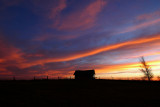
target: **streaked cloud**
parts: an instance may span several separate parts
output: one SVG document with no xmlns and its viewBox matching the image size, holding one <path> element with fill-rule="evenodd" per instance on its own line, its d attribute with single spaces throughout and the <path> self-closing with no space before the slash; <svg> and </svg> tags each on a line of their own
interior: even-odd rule
<svg viewBox="0 0 160 107">
<path fill-rule="evenodd" d="M 130 41 L 128 41 L 120 43 L 109 45 L 105 46 L 90 50 L 83 51 L 81 52 L 77 52 L 76 54 L 72 54 L 68 56 L 64 56 L 59 58 L 58 57 L 54 58 L 50 58 L 48 59 L 46 58 L 42 60 L 39 60 L 31 62 L 29 64 L 25 64 L 21 67 L 25 66 L 23 67 L 28 67 L 40 64 L 42 64 L 42 65 L 46 63 L 56 62 L 60 62 L 74 60 L 81 58 L 86 57 L 93 55 L 95 55 L 102 52 L 113 50 L 123 47 L 126 47 L 132 45 L 141 45 L 145 43 L 147 43 L 154 42 L 159 43 L 160 39 L 160 35 L 155 35 L 155 36 L 148 38 L 143 38 Z M 158 43 L 157 45 L 159 45 Z"/>
<path fill-rule="evenodd" d="M 135 1 L 128 2 L 124 1 L 118 2 L 119 1 L 101 0 L 49 0 L 26 0 L 28 1 L 20 0 L 2 0 L 0 3 L 2 5 L 0 9 L 1 13 L 0 21 L 1 25 L 0 26 L 0 74 L 1 78 L 8 78 L 12 79 L 14 75 L 18 78 L 33 79 L 34 76 L 41 78 L 46 78 L 47 74 L 49 77 L 66 76 L 73 76 L 74 69 L 95 69 L 98 76 L 113 76 L 118 77 L 118 75 L 123 77 L 130 76 L 128 77 L 136 76 L 138 77 L 143 76 L 137 71 L 139 68 L 138 58 L 141 56 L 145 56 L 146 60 L 152 67 L 156 76 L 160 74 L 158 64 L 159 66 L 160 54 L 160 34 L 159 30 L 160 26 L 160 7 L 157 5 L 159 1 L 150 1 L 146 2 L 140 1 L 139 2 Z"/>
<path fill-rule="evenodd" d="M 144 28 L 158 24 L 160 24 L 160 18 L 159 18 L 157 19 L 156 19 L 149 21 L 144 22 L 130 27 L 128 27 L 117 33 L 115 34 L 120 34 L 124 33 L 131 32 Z"/>
<path fill-rule="evenodd" d="M 140 15 L 135 18 L 139 21 L 140 19 L 140 21 L 147 20 L 151 20 L 152 18 L 152 20 L 156 18 L 160 17 L 160 10 L 150 13 Z"/>
<path fill-rule="evenodd" d="M 104 6 L 108 3 L 107 2 L 102 0 L 96 0 L 92 2 L 83 9 L 78 10 L 73 12 L 66 16 L 66 18 L 61 20 L 61 22 L 56 22 L 59 23 L 55 25 L 57 26 L 52 26 L 55 28 L 59 30 L 84 30 L 90 28 L 95 25 L 95 22 L 97 18 L 99 13 L 102 11 L 103 7 Z"/>
</svg>

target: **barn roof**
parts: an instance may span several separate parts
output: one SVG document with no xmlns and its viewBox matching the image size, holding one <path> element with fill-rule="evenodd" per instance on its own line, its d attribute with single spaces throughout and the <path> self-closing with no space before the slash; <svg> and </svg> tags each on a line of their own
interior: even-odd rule
<svg viewBox="0 0 160 107">
<path fill-rule="evenodd" d="M 95 70 L 75 70 L 74 76 L 75 75 L 94 75 L 95 74 Z"/>
</svg>

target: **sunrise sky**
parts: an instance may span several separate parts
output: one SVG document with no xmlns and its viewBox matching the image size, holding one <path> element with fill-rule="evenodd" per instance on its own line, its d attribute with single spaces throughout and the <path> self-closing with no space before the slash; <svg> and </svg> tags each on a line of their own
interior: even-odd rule
<svg viewBox="0 0 160 107">
<path fill-rule="evenodd" d="M 51 78 L 60 76 L 61 77 L 68 77 L 73 76 L 73 72 L 77 69 L 95 69 L 96 73 L 96 77 L 107 78 L 130 78 L 141 77 L 144 75 L 139 70 L 139 59 L 142 55 L 150 66 L 155 77 L 160 76 L 160 0 L 0 0 L 0 79 L 12 79 L 14 75 L 18 79 L 33 79 L 34 76 L 41 78 L 48 75 Z"/>
</svg>

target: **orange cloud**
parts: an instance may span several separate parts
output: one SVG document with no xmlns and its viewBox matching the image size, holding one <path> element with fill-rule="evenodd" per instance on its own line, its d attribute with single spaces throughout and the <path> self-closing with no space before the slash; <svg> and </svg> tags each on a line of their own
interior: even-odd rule
<svg viewBox="0 0 160 107">
<path fill-rule="evenodd" d="M 15 47 L 6 41 L 3 37 L 4 35 L 1 34 L 0 41 L 0 47 L 1 45 L 0 50 L 0 61 L 1 71 L 5 71 L 3 70 L 7 71 L 6 68 L 6 67 L 13 66 L 19 66 L 20 62 L 21 64 L 23 63 L 27 60 L 23 58 L 24 53 L 18 48 Z"/>
<path fill-rule="evenodd" d="M 140 64 L 141 66 L 140 62 L 137 62 L 133 63 L 127 63 L 123 64 L 109 65 L 101 65 L 103 66 L 99 65 L 99 66 L 102 66 L 96 69 L 97 76 L 108 77 L 114 76 L 114 78 L 119 77 L 142 77 L 145 75 L 139 70 L 140 68 Z M 147 64 L 150 65 L 151 69 L 152 67 L 152 71 L 156 79 L 157 74 L 158 74 L 156 69 L 158 69 L 156 68 L 160 69 L 159 64 L 160 66 L 160 61 L 158 60 L 154 60 L 156 61 L 147 61 Z M 160 72 L 159 73 L 160 75 Z"/>
<path fill-rule="evenodd" d="M 6 62 L 10 60 L 14 60 L 15 63 L 8 63 L 4 66 L 1 66 L 1 70 L 3 70 L 3 72 L 0 72 L 1 75 L 14 75 L 8 72 L 9 73 L 7 73 L 4 67 L 15 65 L 19 66 L 21 68 L 25 68 L 30 67 L 36 65 L 42 64 L 42 65 L 46 63 L 55 62 L 67 61 L 74 60 L 80 58 L 86 57 L 88 56 L 97 54 L 105 51 L 109 51 L 115 49 L 121 48 L 122 47 L 126 47 L 130 45 L 141 45 L 145 43 L 149 43 L 148 44 L 153 43 L 159 46 L 160 35 L 156 35 L 149 38 L 143 38 L 134 40 L 111 45 L 105 46 L 95 49 L 82 52 L 76 54 L 72 54 L 69 56 L 65 56 L 61 58 L 45 59 L 35 61 L 26 63 L 26 59 L 23 58 L 24 53 L 22 53 L 20 49 L 14 47 L 8 44 L 6 46 L 6 42 L 2 41 L 2 38 L 0 43 L 1 45 L 1 46 L 0 50 L 3 52 L 7 52 L 6 56 L 0 58 L 1 63 Z M 130 64 L 126 64 L 108 65 L 98 65 L 95 67 L 97 74 L 111 72 L 117 72 L 123 71 L 125 72 L 138 70 L 139 68 L 139 63 L 128 63 Z M 40 74 L 35 74 L 36 76 L 50 75 L 53 77 L 56 76 L 51 74 L 55 74 L 58 73 L 59 76 L 69 76 L 73 74 L 63 74 L 59 71 L 57 71 L 54 73 L 52 73 L 52 70 L 49 70 L 44 73 Z M 158 66 L 156 66 L 160 64 L 160 61 L 151 61 L 150 60 L 149 65 L 154 66 L 154 68 L 158 68 Z M 160 53 L 149 53 L 146 55 L 155 55 Z M 30 75 L 30 77 L 33 77 L 33 75 Z M 152 48 L 152 44 L 151 45 Z M 20 78 L 20 75 L 19 76 Z"/>
<path fill-rule="evenodd" d="M 137 77 L 139 78 L 144 76 L 144 74 L 139 70 L 140 68 L 140 64 L 141 66 L 140 62 L 133 62 L 135 63 L 130 63 L 118 64 L 102 65 L 96 65 L 94 68 L 96 72 L 96 77 L 107 78 L 109 78 L 113 76 L 115 80 L 116 79 L 121 77 L 126 78 L 128 77 L 133 78 Z M 159 60 L 156 60 L 152 61 L 147 61 L 147 64 L 150 65 L 151 69 L 152 67 L 152 73 L 153 73 L 155 78 L 153 79 L 156 79 L 157 75 L 160 75 L 160 72 L 157 72 L 157 68 L 158 70 L 160 69 L 159 64 L 160 66 L 160 62 Z M 75 71 L 70 71 L 68 76 L 72 76 L 74 72 Z M 92 68 L 88 68 L 86 69 L 90 69 Z"/>
<path fill-rule="evenodd" d="M 98 54 L 99 53 L 112 50 L 117 49 L 122 47 L 126 47 L 132 45 L 140 45 L 146 43 L 150 44 L 150 43 L 155 41 L 155 42 L 159 44 L 160 36 L 160 35 L 157 35 L 153 36 L 149 38 L 143 38 L 130 41 L 120 43 L 109 45 L 94 49 L 81 52 L 79 52 L 75 54 L 71 54 L 70 56 L 66 56 L 59 58 L 52 58 L 39 60 L 31 62 L 32 63 L 22 64 L 21 68 L 22 66 L 23 68 L 32 66 L 42 64 L 42 65 L 46 63 L 56 62 L 69 61 L 85 57 Z"/>
<path fill-rule="evenodd" d="M 63 20 L 62 21 L 61 23 L 57 22 L 59 24 L 56 24 L 56 27 L 54 24 L 54 28 L 56 28 L 60 30 L 72 30 L 79 29 L 83 30 L 89 28 L 93 26 L 95 21 L 96 21 L 97 16 L 99 12 L 101 12 L 103 6 L 105 6 L 107 4 L 106 1 L 100 0 L 95 0 L 97 1 L 93 2 L 90 4 L 85 8 L 70 14 Z"/>
<path fill-rule="evenodd" d="M 107 66 L 103 65 L 104 66 L 100 67 L 97 69 L 96 70 L 97 73 L 105 73 L 114 72 L 118 72 L 127 71 L 125 70 L 129 71 L 130 69 L 134 69 L 132 68 L 139 70 L 137 69 L 141 66 L 140 65 L 139 63 L 126 63 L 128 64 L 123 64 L 109 65 L 105 65 Z"/>
</svg>

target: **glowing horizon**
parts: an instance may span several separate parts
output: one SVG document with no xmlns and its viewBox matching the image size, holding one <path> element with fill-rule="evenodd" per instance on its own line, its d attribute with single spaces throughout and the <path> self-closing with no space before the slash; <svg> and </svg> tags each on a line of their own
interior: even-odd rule
<svg viewBox="0 0 160 107">
<path fill-rule="evenodd" d="M 73 76 L 73 72 L 77 69 L 95 69 L 97 77 L 106 78 L 139 78 L 144 75 L 139 70 L 139 59 L 142 55 L 150 66 L 156 79 L 160 74 L 160 9 L 159 5 L 160 1 L 156 0 L 147 2 L 141 1 L 129 1 L 97 0 L 83 0 L 79 1 L 75 0 L 49 0 L 45 1 L 41 0 L 37 1 L 27 0 L 29 1 L 21 0 L 12 1 L 6 0 L 0 0 L 0 10 L 1 14 L 0 19 L 0 46 L 0 79 L 12 79 L 13 75 L 19 79 L 33 79 L 34 75 L 38 78 L 48 76 L 52 78 L 60 76 L 63 77 L 68 77 Z"/>
</svg>

